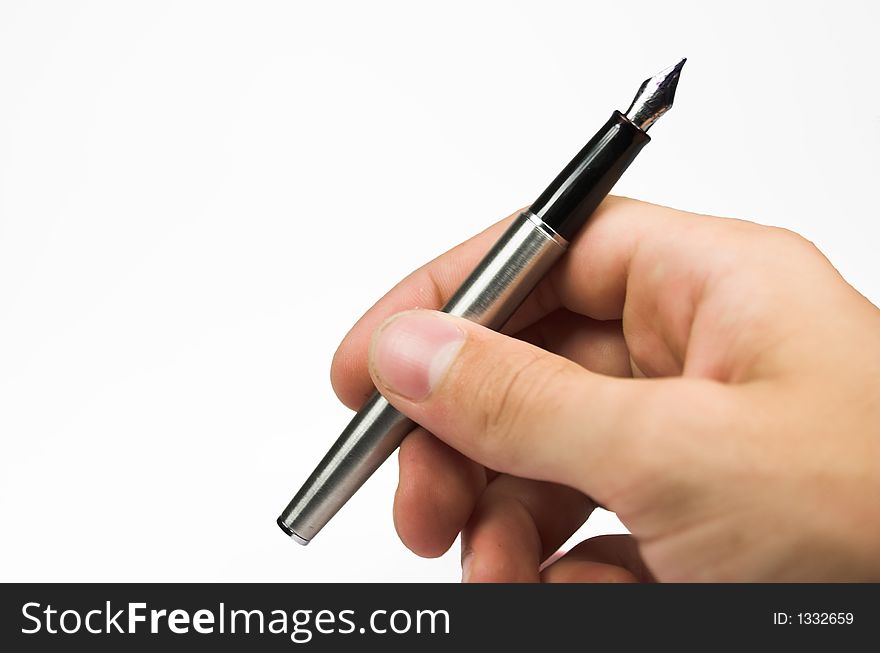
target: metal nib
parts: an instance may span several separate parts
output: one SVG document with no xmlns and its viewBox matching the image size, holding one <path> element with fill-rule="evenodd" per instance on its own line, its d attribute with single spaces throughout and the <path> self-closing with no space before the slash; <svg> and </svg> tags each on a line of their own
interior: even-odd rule
<svg viewBox="0 0 880 653">
<path fill-rule="evenodd" d="M 643 82 L 626 114 L 627 118 L 644 131 L 648 130 L 652 124 L 672 106 L 681 70 L 687 59 L 683 58 L 680 62 L 662 71 Z"/>
</svg>

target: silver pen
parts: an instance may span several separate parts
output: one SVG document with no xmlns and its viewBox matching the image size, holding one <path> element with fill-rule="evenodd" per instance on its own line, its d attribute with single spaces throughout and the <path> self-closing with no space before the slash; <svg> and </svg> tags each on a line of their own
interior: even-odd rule
<svg viewBox="0 0 880 653">
<path fill-rule="evenodd" d="M 465 318 L 495 330 L 500 329 L 556 261 L 563 255 L 572 240 L 650 138 L 646 132 L 656 120 L 671 107 L 684 60 L 643 82 L 626 114 L 616 111 L 609 120 L 580 151 L 532 205 L 517 217 L 442 309 L 447 313 Z M 416 424 L 396 410 L 379 392 L 374 392 L 350 422 L 276 521 L 282 530 L 299 544 L 307 544 L 393 452 Z"/>
</svg>

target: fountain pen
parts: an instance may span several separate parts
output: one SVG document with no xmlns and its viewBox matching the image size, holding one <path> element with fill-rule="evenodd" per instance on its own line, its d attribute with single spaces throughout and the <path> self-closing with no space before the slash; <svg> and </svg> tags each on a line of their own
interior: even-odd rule
<svg viewBox="0 0 880 653">
<path fill-rule="evenodd" d="M 496 330 L 500 329 L 556 261 L 564 254 L 568 245 L 644 146 L 650 141 L 647 131 L 672 105 L 684 59 L 643 82 L 626 114 L 616 110 L 607 122 L 578 153 L 530 207 L 521 212 L 441 310 Z M 397 410 L 378 392 L 374 392 L 344 430 L 276 521 L 281 529 L 298 543 L 305 545 L 317 534 L 400 444 L 404 437 L 417 425 Z"/>
</svg>

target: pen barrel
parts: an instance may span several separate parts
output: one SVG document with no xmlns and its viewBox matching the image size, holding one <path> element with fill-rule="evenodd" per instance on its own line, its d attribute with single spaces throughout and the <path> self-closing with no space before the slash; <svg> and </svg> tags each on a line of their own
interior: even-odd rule
<svg viewBox="0 0 880 653">
<path fill-rule="evenodd" d="M 346 427 L 328 452 L 277 520 L 279 527 L 301 544 L 308 543 L 392 453 L 416 424 L 396 410 L 379 392 L 375 391 Z M 465 318 L 496 330 L 500 329 L 564 251 L 569 243 L 528 210 L 518 216 L 443 308 L 444 312 Z"/>
</svg>

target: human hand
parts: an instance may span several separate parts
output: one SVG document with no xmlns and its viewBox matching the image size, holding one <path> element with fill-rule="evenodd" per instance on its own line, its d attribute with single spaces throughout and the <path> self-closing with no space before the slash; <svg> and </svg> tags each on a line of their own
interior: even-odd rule
<svg viewBox="0 0 880 653">
<path fill-rule="evenodd" d="M 607 198 L 561 260 L 508 322 L 502 334 L 432 310 L 442 306 L 509 222 L 508 218 L 422 267 L 402 281 L 362 317 L 339 346 L 331 372 L 334 388 L 344 404 L 357 409 L 375 387 L 397 408 L 423 426 L 407 436 L 400 449 L 400 478 L 394 504 L 395 525 L 404 544 L 421 556 L 440 556 L 462 532 L 463 578 L 470 581 L 783 580 L 880 580 L 880 311 L 846 283 L 812 244 L 791 232 L 735 220 L 700 216 L 620 198 Z M 633 535 L 594 537 L 540 568 L 587 518 L 597 502 L 614 511 Z"/>
</svg>

